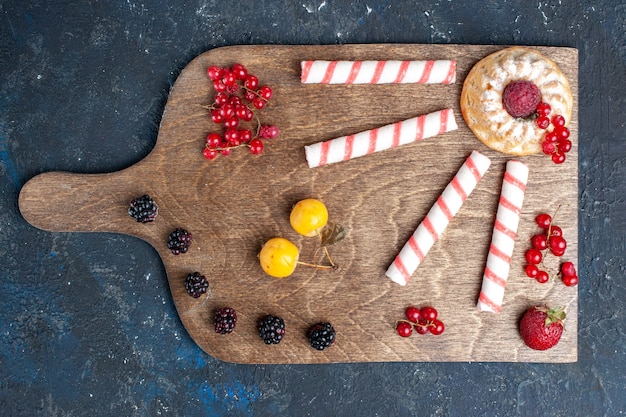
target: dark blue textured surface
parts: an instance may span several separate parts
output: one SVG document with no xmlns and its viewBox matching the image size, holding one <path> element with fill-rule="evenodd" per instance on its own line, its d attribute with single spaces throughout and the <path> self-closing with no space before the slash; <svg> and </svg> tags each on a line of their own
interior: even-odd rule
<svg viewBox="0 0 626 417">
<path fill-rule="evenodd" d="M 314 416 L 618 416 L 626 413 L 625 283 L 626 223 L 626 7 L 621 0 L 558 2 L 440 0 L 435 2 L 385 1 L 356 2 L 320 0 L 288 1 L 82 1 L 0 0 L 0 355 L 0 414 L 8 416 L 267 416 L 271 415 Z M 161 261 L 154 250 L 143 241 L 119 235 L 46 233 L 29 226 L 18 212 L 17 197 L 23 183 L 43 171 L 103 172 L 120 170 L 142 159 L 154 146 L 161 115 L 169 90 L 181 69 L 200 52 L 220 46 L 240 44 L 322 44 L 383 42 L 550 45 L 579 48 L 580 272 L 579 362 L 572 364 L 391 363 L 300 366 L 256 366 L 225 364 L 205 355 L 189 338 L 174 309 Z"/>
</svg>

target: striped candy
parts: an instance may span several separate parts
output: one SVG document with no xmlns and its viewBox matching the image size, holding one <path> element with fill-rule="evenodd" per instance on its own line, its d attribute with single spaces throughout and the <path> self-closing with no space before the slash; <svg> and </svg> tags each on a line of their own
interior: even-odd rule
<svg viewBox="0 0 626 417">
<path fill-rule="evenodd" d="M 310 60 L 301 62 L 301 82 L 305 84 L 386 84 L 411 83 L 434 84 L 451 84 L 456 82 L 456 62 L 451 60 L 401 61 L 396 60 L 382 61 L 338 61 Z"/>
<path fill-rule="evenodd" d="M 343 161 L 417 141 L 458 129 L 452 109 L 445 109 L 378 128 L 305 146 L 305 152 L 308 165 L 312 168 Z"/>
<path fill-rule="evenodd" d="M 426 254 L 441 235 L 449 223 L 459 210 L 464 202 L 477 185 L 489 167 L 491 162 L 488 158 L 477 151 L 473 151 L 444 190 L 421 223 L 390 266 L 386 272 L 386 276 L 400 285 L 406 285 L 417 268 L 423 260 Z"/>
<path fill-rule="evenodd" d="M 501 309 L 515 241 L 529 172 L 528 166 L 522 162 L 515 160 L 511 160 L 507 162 L 490 247 L 483 277 L 482 286 L 477 305 L 478 310 L 499 313 Z"/>
</svg>

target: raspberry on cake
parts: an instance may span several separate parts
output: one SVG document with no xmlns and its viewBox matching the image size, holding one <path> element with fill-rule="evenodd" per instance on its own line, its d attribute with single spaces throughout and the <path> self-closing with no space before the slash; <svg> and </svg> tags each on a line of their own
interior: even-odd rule
<svg viewBox="0 0 626 417">
<path fill-rule="evenodd" d="M 464 82 L 460 102 L 462 114 L 468 126 L 480 141 L 489 147 L 497 151 L 513 155 L 527 155 L 541 153 L 543 138 L 551 128 L 546 129 L 534 121 L 536 115 L 544 110 L 537 108 L 548 106 L 552 109 L 552 114 L 562 115 L 566 126 L 572 118 L 573 98 L 568 80 L 556 63 L 532 48 L 522 47 L 509 47 L 496 52 L 480 60 L 469 72 Z"/>
</svg>

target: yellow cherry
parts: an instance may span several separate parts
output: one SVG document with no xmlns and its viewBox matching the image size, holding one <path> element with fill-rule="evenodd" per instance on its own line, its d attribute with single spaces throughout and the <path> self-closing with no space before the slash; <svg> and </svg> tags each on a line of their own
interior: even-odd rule
<svg viewBox="0 0 626 417">
<path fill-rule="evenodd" d="M 260 265 L 265 273 L 276 278 L 284 278 L 290 276 L 294 271 L 297 265 L 299 256 L 299 249 L 290 241 L 283 238 L 276 237 L 269 240 L 264 244 L 259 254 Z"/>
<path fill-rule="evenodd" d="M 300 234 L 309 237 L 318 235 L 320 231 L 328 223 L 328 211 L 324 203 L 316 199 L 310 198 L 299 201 L 293 208 L 290 215 L 290 223 L 294 230 Z"/>
</svg>

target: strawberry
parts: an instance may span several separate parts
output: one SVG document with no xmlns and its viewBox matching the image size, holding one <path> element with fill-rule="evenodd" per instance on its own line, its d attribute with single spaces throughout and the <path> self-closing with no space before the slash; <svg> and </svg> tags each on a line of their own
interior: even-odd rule
<svg viewBox="0 0 626 417">
<path fill-rule="evenodd" d="M 546 350 L 551 348 L 559 342 L 563 331 L 563 321 L 566 316 L 563 307 L 556 308 L 552 309 L 546 306 L 536 306 L 527 310 L 521 319 L 519 328 L 522 338 L 527 346 L 536 350 Z"/>
<path fill-rule="evenodd" d="M 531 115 L 536 111 L 537 107 L 541 101 L 541 94 L 537 86 L 532 81 L 523 81 L 512 81 L 504 89 L 502 98 L 504 109 L 513 117 L 519 117 L 523 118 Z"/>
</svg>

